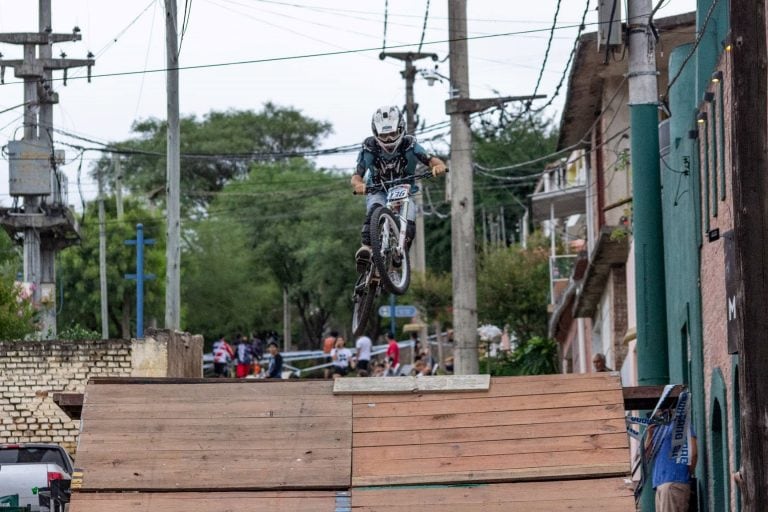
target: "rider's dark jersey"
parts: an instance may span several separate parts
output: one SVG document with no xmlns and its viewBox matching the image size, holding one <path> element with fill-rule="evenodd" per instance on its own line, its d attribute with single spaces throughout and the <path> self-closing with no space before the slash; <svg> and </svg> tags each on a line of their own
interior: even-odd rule
<svg viewBox="0 0 768 512">
<path fill-rule="evenodd" d="M 356 173 L 360 176 L 365 178 L 368 186 L 383 180 L 389 180 L 414 174 L 418 162 L 428 166 L 432 156 L 424 148 L 417 143 L 415 137 L 406 135 L 396 152 L 390 153 L 383 151 L 373 136 L 366 138 L 357 159 Z"/>
</svg>

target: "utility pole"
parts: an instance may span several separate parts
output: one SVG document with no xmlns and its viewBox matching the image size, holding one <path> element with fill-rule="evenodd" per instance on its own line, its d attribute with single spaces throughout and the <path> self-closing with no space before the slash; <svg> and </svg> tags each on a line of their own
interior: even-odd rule
<svg viewBox="0 0 768 512">
<path fill-rule="evenodd" d="M 120 158 L 118 154 L 113 154 L 115 181 L 116 209 L 117 220 L 122 222 L 123 216 L 123 208 L 122 185 L 122 171 Z"/>
<path fill-rule="evenodd" d="M 378 57 L 382 60 L 388 57 L 403 61 L 406 68 L 401 72 L 406 84 L 406 130 L 408 134 L 413 135 L 417 129 L 416 116 L 417 104 L 414 99 L 414 84 L 417 70 L 413 63 L 418 60 L 429 58 L 433 61 L 438 60 L 438 55 L 434 53 L 408 52 L 382 52 Z M 417 213 L 415 221 L 416 225 L 416 239 L 413 247 L 412 270 L 423 273 L 426 269 L 424 231 L 423 202 L 422 193 L 420 192 L 414 196 Z"/>
<path fill-rule="evenodd" d="M 99 168 L 98 173 L 98 192 L 99 196 L 98 209 L 99 233 L 99 263 L 100 285 L 101 320 L 102 330 L 102 339 L 109 339 L 108 298 L 107 274 L 106 255 L 106 229 L 105 220 L 104 193 L 103 174 Z"/>
<path fill-rule="evenodd" d="M 12 235 L 22 232 L 24 252 L 23 279 L 33 287 L 33 302 L 42 315 L 41 332 L 43 337 L 52 338 L 56 336 L 56 309 L 55 256 L 57 252 L 79 240 L 79 228 L 64 199 L 66 195 L 56 163 L 53 141 L 53 105 L 59 102 L 57 93 L 52 89 L 52 70 L 64 70 L 64 84 L 66 85 L 67 69 L 75 67 L 88 67 L 88 77 L 94 61 L 90 52 L 87 59 L 67 59 L 63 51 L 60 58 L 52 59 L 52 47 L 54 43 L 77 41 L 81 40 L 80 29 L 75 26 L 71 33 L 54 33 L 52 29 L 51 0 L 39 0 L 39 33 L 0 33 L 0 43 L 23 45 L 23 60 L 0 60 L 0 83 L 2 83 L 6 67 L 12 67 L 16 77 L 24 80 L 24 135 L 21 141 L 10 141 L 8 145 L 9 161 L 9 186 L 11 197 L 23 199 L 21 208 L 0 208 L 0 223 Z"/>
<path fill-rule="evenodd" d="M 167 182 L 166 186 L 167 200 L 166 300 L 165 309 L 165 328 L 176 330 L 180 329 L 180 161 L 179 94 L 179 52 L 177 40 L 177 9 L 176 0 L 165 0 L 166 12 L 167 91 Z"/>
<path fill-rule="evenodd" d="M 652 0 L 628 0 L 629 70 L 628 77 L 631 141 L 631 161 L 634 199 L 633 224 L 637 317 L 637 343 L 638 385 L 658 385 L 667 384 L 669 379 L 668 362 L 666 304 L 664 268 L 662 202 L 661 197 L 657 70 L 655 56 L 654 39 L 649 24 L 649 15 L 653 8 Z M 654 511 L 654 492 L 650 485 L 644 485 L 640 499 L 642 511 Z"/>
<path fill-rule="evenodd" d="M 731 89 L 732 99 L 731 146 L 733 186 L 736 283 L 739 287 L 735 297 L 727 297 L 735 306 L 734 328 L 739 361 L 739 393 L 741 452 L 742 505 L 745 512 L 764 511 L 768 500 L 768 468 L 765 463 L 768 458 L 768 440 L 765 435 L 768 419 L 768 381 L 764 363 L 768 357 L 768 346 L 765 342 L 765 334 L 768 330 L 768 274 L 765 269 L 764 255 L 768 237 L 768 177 L 765 173 L 768 163 L 766 148 L 768 129 L 766 125 L 768 84 L 768 58 L 766 46 L 766 7 L 762 2 L 753 3 L 746 0 L 730 0 L 731 40 L 734 44 L 731 51 Z"/>
<path fill-rule="evenodd" d="M 469 112 L 458 109 L 449 112 L 449 99 L 445 109 L 450 116 L 451 136 L 451 162 L 452 168 L 451 187 L 452 257 L 454 348 L 454 370 L 457 375 L 475 374 L 479 372 L 477 337 L 475 226 L 473 187 L 473 171 L 471 134 Z M 466 0 L 449 0 L 449 24 L 450 88 L 451 98 L 458 100 L 469 98 L 468 49 L 467 40 Z"/>
<path fill-rule="evenodd" d="M 502 107 L 505 103 L 515 101 L 527 101 L 546 97 L 542 95 L 470 99 L 469 86 L 467 37 L 466 0 L 449 0 L 449 28 L 450 80 L 451 99 L 446 101 L 446 113 L 451 117 L 451 168 L 450 183 L 452 238 L 453 315 L 454 337 L 454 367 L 456 375 L 475 374 L 479 372 L 477 333 L 475 226 L 473 187 L 472 141 L 469 114 L 495 107 Z"/>
</svg>

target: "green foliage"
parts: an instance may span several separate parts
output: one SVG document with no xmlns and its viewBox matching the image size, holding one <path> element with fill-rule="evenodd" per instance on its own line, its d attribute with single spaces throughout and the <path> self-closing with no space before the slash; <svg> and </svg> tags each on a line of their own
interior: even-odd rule
<svg viewBox="0 0 768 512">
<path fill-rule="evenodd" d="M 557 345 L 553 340 L 539 337 L 534 337 L 510 352 L 499 352 L 497 357 L 486 356 L 480 360 L 480 373 L 489 373 L 494 376 L 540 375 L 557 373 Z"/>
<path fill-rule="evenodd" d="M 324 329 L 330 324 L 349 325 L 351 314 L 351 289 L 355 278 L 353 256 L 359 241 L 359 231 L 364 213 L 363 198 L 351 198 L 346 178 L 315 169 L 307 160 L 298 158 L 278 163 L 256 164 L 246 178 L 229 184 L 211 205 L 208 216 L 197 225 L 195 249 L 190 251 L 183 295 L 187 308 L 187 324 L 190 330 L 209 333 L 215 326 L 198 323 L 206 317 L 217 320 L 225 332 L 259 326 L 274 328 L 281 323 L 282 294 L 285 289 L 301 324 L 299 339 L 308 341 L 311 346 L 319 346 Z M 205 291 L 217 298 L 201 299 Z M 232 260 L 222 265 L 222 253 Z"/>
<path fill-rule="evenodd" d="M 330 124 L 306 117 L 298 110 L 266 103 L 258 113 L 250 110 L 218 112 L 213 110 L 200 119 L 195 116 L 185 116 L 180 123 L 181 154 L 202 156 L 181 158 L 181 183 L 182 207 L 186 212 L 208 205 L 213 193 L 221 190 L 228 182 L 245 177 L 251 165 L 255 161 L 272 159 L 271 155 L 276 155 L 314 149 L 320 139 L 331 131 Z M 166 170 L 165 152 L 166 148 L 167 126 L 165 121 L 152 118 L 135 122 L 133 128 L 136 138 L 117 143 L 116 147 L 132 153 L 124 161 L 122 172 L 124 185 L 134 193 L 146 197 L 154 204 L 164 205 Z M 112 176 L 114 172 L 110 160 L 106 158 L 99 162 L 93 174 L 101 170 Z M 205 158 L 206 154 L 227 155 L 219 158 Z"/>
<path fill-rule="evenodd" d="M 145 238 L 155 238 L 155 245 L 145 246 L 145 273 L 152 273 L 157 276 L 155 280 L 145 282 L 145 325 L 149 325 L 152 318 L 160 319 L 164 318 L 165 234 L 165 222 L 158 212 L 152 212 L 135 199 L 124 200 L 124 217 L 122 221 L 116 220 L 116 205 L 113 197 L 105 201 L 107 244 L 107 271 L 110 337 L 128 338 L 135 332 L 136 281 L 124 279 L 124 274 L 136 272 L 136 247 L 125 245 L 124 241 L 136 238 L 136 224 L 143 223 Z M 71 247 L 61 252 L 58 261 L 57 278 L 63 290 L 63 298 L 57 324 L 62 332 L 77 326 L 101 333 L 99 263 L 99 228 L 96 202 L 87 206 L 84 222 L 81 228 L 82 241 L 79 246 Z"/>
<path fill-rule="evenodd" d="M 510 114 L 497 112 L 492 115 L 487 115 L 473 125 L 473 158 L 475 163 L 488 168 L 513 165 L 535 159 L 552 153 L 556 149 L 557 137 L 552 120 L 544 118 L 539 114 L 520 116 L 519 112 Z M 478 247 L 482 247 L 482 212 L 503 216 L 508 241 L 513 237 L 520 238 L 516 227 L 524 212 L 521 203 L 525 204 L 536 183 L 535 179 L 517 179 L 541 173 L 546 161 L 526 167 L 507 171 L 490 173 L 474 172 L 474 199 L 476 215 L 476 238 Z M 435 215 L 425 216 L 425 225 L 427 262 L 433 270 L 447 272 L 451 271 L 451 232 L 450 221 Z M 443 214 L 450 213 L 450 206 L 445 203 L 445 183 L 441 180 L 429 180 L 422 183 L 428 188 L 432 206 Z"/>
<path fill-rule="evenodd" d="M 478 275 L 478 316 L 481 322 L 496 325 L 509 325 L 510 331 L 518 341 L 524 342 L 536 336 L 547 337 L 547 311 L 549 280 L 548 258 L 546 250 L 542 247 L 532 246 L 526 250 L 518 246 L 493 249 L 481 257 Z"/>
<path fill-rule="evenodd" d="M 3 276 L 0 280 L 0 339 L 5 340 L 22 340 L 35 333 L 37 328 L 36 323 L 36 312 L 29 298 L 25 298 L 22 293 L 20 288 L 16 286 L 13 279 Z"/>
<path fill-rule="evenodd" d="M 452 288 L 452 279 L 451 274 L 445 273 L 436 273 L 428 270 L 424 273 L 414 273 L 410 287 L 410 293 L 413 300 L 426 314 L 426 318 L 430 321 L 436 321 L 442 324 L 451 321 Z"/>
<path fill-rule="evenodd" d="M 101 339 L 101 334 L 93 330 L 83 327 L 78 324 L 74 324 L 58 332 L 57 338 L 61 340 L 70 340 L 74 341 L 87 340 L 96 340 Z"/>
</svg>

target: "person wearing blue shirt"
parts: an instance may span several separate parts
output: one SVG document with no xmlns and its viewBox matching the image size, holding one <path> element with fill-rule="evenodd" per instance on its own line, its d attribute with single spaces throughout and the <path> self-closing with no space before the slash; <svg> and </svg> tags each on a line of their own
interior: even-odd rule
<svg viewBox="0 0 768 512">
<path fill-rule="evenodd" d="M 651 425 L 646 439 L 649 447 L 658 445 L 653 463 L 652 483 L 655 491 L 655 500 L 656 512 L 688 512 L 691 492 L 691 479 L 694 474 L 697 460 L 697 446 L 695 432 L 691 425 L 690 430 L 689 464 L 677 463 L 672 456 L 672 444 L 675 422 L 673 421 L 667 424 L 657 425 Z"/>
<path fill-rule="evenodd" d="M 446 167 L 443 161 L 431 155 L 417 143 L 415 137 L 406 134 L 405 120 L 398 107 L 394 106 L 379 107 L 373 116 L 371 124 L 373 135 L 365 139 L 357 160 L 356 170 L 350 181 L 355 194 L 365 194 L 366 187 L 385 181 L 414 175 L 418 163 L 422 163 L 430 168 L 434 177 L 445 173 Z M 366 196 L 366 217 L 362 229 L 362 244 L 355 257 L 359 273 L 364 271 L 370 259 L 371 250 L 369 228 L 371 215 L 376 206 L 386 204 L 386 193 L 382 191 Z M 408 226 L 406 232 L 406 241 L 409 248 L 415 236 L 415 209 L 411 209 L 408 216 Z"/>
</svg>

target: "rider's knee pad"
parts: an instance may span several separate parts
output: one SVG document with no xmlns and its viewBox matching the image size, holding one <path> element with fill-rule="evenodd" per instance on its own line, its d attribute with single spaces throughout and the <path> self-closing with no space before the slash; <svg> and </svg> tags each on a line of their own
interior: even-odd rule
<svg viewBox="0 0 768 512">
<path fill-rule="evenodd" d="M 416 226 L 415 221 L 409 220 L 407 221 L 406 234 L 406 238 L 412 240 L 415 238 L 416 234 Z"/>
</svg>

